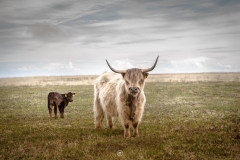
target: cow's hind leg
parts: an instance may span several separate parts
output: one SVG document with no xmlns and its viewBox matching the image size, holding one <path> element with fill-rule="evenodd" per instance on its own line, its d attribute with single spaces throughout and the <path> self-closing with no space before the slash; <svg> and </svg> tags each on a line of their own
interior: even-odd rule
<svg viewBox="0 0 240 160">
<path fill-rule="evenodd" d="M 52 119 L 52 107 L 48 101 L 48 107 L 50 119 Z"/>
<path fill-rule="evenodd" d="M 94 101 L 94 116 L 95 128 L 98 129 L 102 127 L 103 123 L 104 116 L 104 112 L 102 107 L 100 103 L 100 100 L 96 97 Z"/>
<path fill-rule="evenodd" d="M 50 106 L 48 107 L 49 111 L 50 119 L 52 119 L 52 106 Z"/>
<path fill-rule="evenodd" d="M 50 106 L 48 107 L 49 111 L 50 119 L 52 119 L 52 106 Z"/>
<path fill-rule="evenodd" d="M 51 103 L 50 102 L 49 97 L 48 99 L 48 107 L 50 118 L 51 120 L 52 118 L 52 109 L 53 107 Z"/>
<path fill-rule="evenodd" d="M 109 127 L 112 128 L 113 128 L 113 117 L 109 116 L 107 116 L 108 122 Z"/>
<path fill-rule="evenodd" d="M 58 109 L 56 104 L 55 103 L 54 108 L 55 119 L 57 119 L 57 109 Z"/>
</svg>

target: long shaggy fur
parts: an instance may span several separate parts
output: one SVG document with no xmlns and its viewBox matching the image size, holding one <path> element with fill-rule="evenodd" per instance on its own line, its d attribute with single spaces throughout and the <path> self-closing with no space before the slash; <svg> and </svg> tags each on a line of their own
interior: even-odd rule
<svg viewBox="0 0 240 160">
<path fill-rule="evenodd" d="M 144 79 L 146 78 L 140 70 L 136 69 L 124 75 L 113 73 L 105 73 L 99 76 L 96 80 L 94 87 L 94 114 L 95 128 L 101 128 L 103 125 L 103 120 L 105 115 L 106 117 L 110 128 L 114 127 L 113 126 L 113 117 L 119 117 L 120 122 L 124 129 L 124 137 L 130 137 L 130 128 L 134 128 L 134 136 L 138 136 L 138 126 L 141 121 L 144 109 L 144 106 L 146 101 L 143 89 L 145 84 Z M 137 84 L 140 91 L 136 96 L 132 96 L 132 95 L 128 93 L 128 88 L 126 88 L 126 82 L 133 84 Z"/>
</svg>

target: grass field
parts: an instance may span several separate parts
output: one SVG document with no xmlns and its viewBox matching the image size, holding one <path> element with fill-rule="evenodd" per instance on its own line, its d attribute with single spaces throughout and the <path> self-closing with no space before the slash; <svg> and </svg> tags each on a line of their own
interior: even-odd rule
<svg viewBox="0 0 240 160">
<path fill-rule="evenodd" d="M 115 123 L 115 129 L 111 130 L 107 128 L 99 130 L 94 130 L 93 117 L 93 85 L 69 85 L 4 86 L 0 86 L 0 159 L 111 159 L 212 159 L 240 159 L 240 82 L 149 82 L 145 85 L 145 92 L 147 99 L 143 119 L 139 129 L 140 137 L 127 139 L 123 139 L 123 130 L 116 118 Z M 51 91 L 57 91 L 61 93 L 70 92 L 77 92 L 73 102 L 69 104 L 65 111 L 65 118 L 49 120 L 49 116 L 47 108 L 47 94 Z"/>
<path fill-rule="evenodd" d="M 75 76 L 46 76 L 28 77 L 24 77 L 4 78 L 0 78 L 0 86 L 34 86 L 39 85 L 37 86 L 56 85 L 93 85 L 97 75 L 77 75 Z M 232 82 L 240 82 L 240 72 L 224 72 L 220 73 L 216 72 L 217 73 L 183 73 L 177 74 L 179 73 L 169 74 L 152 74 L 148 77 L 146 81 L 149 82 L 217 82 L 215 81 L 227 82 L 231 81 Z"/>
</svg>

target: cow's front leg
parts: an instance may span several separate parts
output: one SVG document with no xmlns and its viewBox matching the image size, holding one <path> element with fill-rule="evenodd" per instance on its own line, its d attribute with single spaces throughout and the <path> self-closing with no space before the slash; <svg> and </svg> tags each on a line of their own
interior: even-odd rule
<svg viewBox="0 0 240 160">
<path fill-rule="evenodd" d="M 138 122 L 134 122 L 133 124 L 134 132 L 134 137 L 139 137 L 138 128 L 139 123 Z"/>
<path fill-rule="evenodd" d="M 126 123 L 124 126 L 124 137 L 126 138 L 130 138 L 130 128 L 129 123 Z"/>
</svg>

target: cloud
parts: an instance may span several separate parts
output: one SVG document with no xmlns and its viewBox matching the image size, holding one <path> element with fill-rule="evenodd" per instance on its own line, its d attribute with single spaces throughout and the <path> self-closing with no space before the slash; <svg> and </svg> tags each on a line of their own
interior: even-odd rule
<svg viewBox="0 0 240 160">
<path fill-rule="evenodd" d="M 222 67 L 225 68 L 232 68 L 233 66 L 226 64 L 217 63 L 216 66 Z M 236 67 L 237 67 L 237 66 L 236 65 Z"/>
<path fill-rule="evenodd" d="M 73 67 L 74 69 L 73 65 L 72 61 L 71 63 L 70 61 L 67 67 L 68 68 L 72 69 Z"/>
<path fill-rule="evenodd" d="M 54 63 L 48 63 L 48 64 L 44 66 L 44 70 L 48 70 L 53 71 L 51 70 L 62 69 L 66 67 L 61 63 L 54 62 L 56 63 L 52 62 Z"/>
<path fill-rule="evenodd" d="M 25 66 L 21 67 L 16 69 L 20 71 L 25 71 L 30 70 Z"/>
<path fill-rule="evenodd" d="M 114 67 L 115 69 L 120 70 L 118 69 L 122 70 L 120 69 L 126 69 L 135 68 L 135 67 L 132 63 L 132 61 L 128 59 L 123 59 L 125 60 L 115 60 L 113 64 L 110 63 L 110 65 Z"/>
<path fill-rule="evenodd" d="M 40 64 L 36 63 L 32 65 L 21 66 L 17 67 L 17 70 L 20 71 L 24 72 L 27 71 L 32 71 L 36 70 L 41 71 L 46 71 L 63 70 L 79 70 L 76 66 L 75 68 L 72 62 L 65 63 L 61 62 L 62 63 L 58 62 L 49 62 L 51 63 L 48 63 L 44 64 L 46 63 Z"/>
<path fill-rule="evenodd" d="M 54 39 L 55 40 L 59 40 L 67 38 L 69 36 L 67 31 L 63 29 L 64 28 L 58 25 L 55 25 L 49 22 L 39 22 L 34 24 L 30 27 L 28 29 L 28 33 L 33 37 L 37 39 L 44 40 L 50 40 Z"/>
<path fill-rule="evenodd" d="M 203 63 L 207 61 L 211 60 L 211 58 L 203 57 L 197 57 L 195 58 L 189 58 L 181 60 L 171 60 L 170 62 L 173 66 L 178 67 L 185 67 L 194 66 L 199 68 L 203 68 L 204 67 Z"/>
<path fill-rule="evenodd" d="M 52 62 L 47 64 L 42 68 L 45 70 L 53 71 L 56 70 L 61 70 L 65 69 L 70 70 L 78 70 L 78 69 L 74 67 L 72 62 L 67 63 L 69 64 L 56 62 Z"/>
<path fill-rule="evenodd" d="M 62 74 L 64 69 L 66 75 L 80 68 L 83 73 L 98 73 L 106 67 L 105 59 L 111 57 L 114 63 L 112 65 L 116 68 L 125 69 L 135 67 L 144 68 L 152 65 L 152 59 L 158 55 L 160 56 L 160 60 L 169 60 L 158 65 L 154 72 L 161 72 L 163 67 L 168 71 L 178 71 L 185 72 L 214 71 L 229 70 L 240 71 L 238 66 L 239 54 L 240 50 L 239 41 L 240 30 L 239 11 L 240 1 L 219 1 L 211 0 L 207 1 L 203 0 L 196 1 L 184 0 L 171 0 L 153 1 L 145 0 L 137 1 L 119 0 L 109 1 L 105 0 L 101 1 L 53 0 L 44 1 L 28 0 L 22 0 L 20 4 L 17 0 L 0 1 L 0 58 L 2 62 L 0 70 L 5 74 L 11 71 L 5 65 L 13 66 L 14 70 L 20 73 L 32 71 L 33 75 L 38 74 Z M 13 64 L 17 61 L 22 64 Z M 117 58 L 119 61 L 114 62 Z"/>
</svg>

